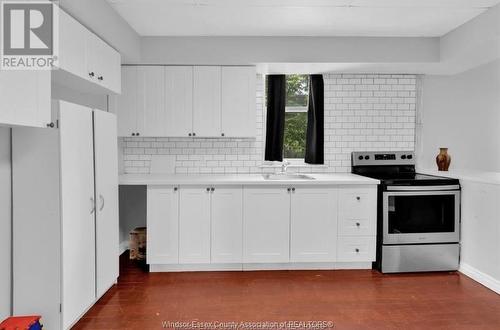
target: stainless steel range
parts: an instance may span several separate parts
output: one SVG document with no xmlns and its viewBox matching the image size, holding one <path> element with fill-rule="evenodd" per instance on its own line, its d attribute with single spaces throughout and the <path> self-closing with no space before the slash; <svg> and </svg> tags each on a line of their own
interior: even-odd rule
<svg viewBox="0 0 500 330">
<path fill-rule="evenodd" d="M 457 179 L 420 174 L 415 172 L 415 158 L 413 152 L 353 152 L 352 157 L 352 172 L 381 180 L 378 193 L 378 210 L 377 261 L 373 265 L 383 273 L 457 270 L 459 265 L 460 240 L 460 185 Z"/>
</svg>

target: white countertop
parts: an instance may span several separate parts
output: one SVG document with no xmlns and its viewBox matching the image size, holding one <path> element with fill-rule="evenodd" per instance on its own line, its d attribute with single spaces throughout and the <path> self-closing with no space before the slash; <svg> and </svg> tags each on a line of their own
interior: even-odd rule
<svg viewBox="0 0 500 330">
<path fill-rule="evenodd" d="M 119 180 L 119 185 L 201 185 L 210 184 L 233 185 L 287 185 L 291 184 L 298 185 L 377 185 L 381 181 L 349 173 L 336 173 L 328 174 L 324 173 L 318 174 L 305 174 L 315 179 L 313 180 L 302 180 L 298 179 L 284 180 L 265 180 L 262 174 L 243 174 L 197 175 L 137 174 L 128 174 L 120 175 Z"/>
<path fill-rule="evenodd" d="M 435 169 L 420 169 L 416 169 L 418 173 L 447 177 L 454 178 L 461 180 L 483 183 L 494 184 L 500 185 L 500 172 L 475 171 L 473 170 L 459 170 L 443 171 L 439 171 Z"/>
</svg>

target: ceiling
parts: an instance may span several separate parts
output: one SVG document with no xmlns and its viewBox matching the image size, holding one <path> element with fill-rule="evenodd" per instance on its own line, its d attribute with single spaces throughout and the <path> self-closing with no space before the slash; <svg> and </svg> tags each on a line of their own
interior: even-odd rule
<svg viewBox="0 0 500 330">
<path fill-rule="evenodd" d="M 445 34 L 499 3 L 500 0 L 107 0 L 112 6 L 131 26 L 140 36 L 390 36 L 413 37 L 437 37 Z"/>
</svg>

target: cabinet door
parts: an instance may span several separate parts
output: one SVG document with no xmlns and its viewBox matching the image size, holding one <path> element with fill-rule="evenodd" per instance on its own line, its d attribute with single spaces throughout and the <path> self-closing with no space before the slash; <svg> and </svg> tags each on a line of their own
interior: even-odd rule
<svg viewBox="0 0 500 330">
<path fill-rule="evenodd" d="M 64 11 L 60 10 L 59 13 L 59 67 L 62 69 L 82 78 L 87 79 L 89 73 L 88 71 L 86 57 L 86 39 L 89 32 L 86 28 Z"/>
<path fill-rule="evenodd" d="M 10 71 L 0 70 L 0 124 L 36 127 L 40 127 L 45 128 L 47 124 L 51 122 L 51 71 Z"/>
<path fill-rule="evenodd" d="M 118 152 L 116 134 L 117 127 L 115 115 L 104 111 L 94 110 L 94 142 L 95 188 L 97 205 L 96 210 L 96 286 L 97 298 L 101 297 L 117 280 L 119 273 L 119 232 L 118 209 Z"/>
<path fill-rule="evenodd" d="M 186 137 L 193 133 L 193 67 L 172 66 L 172 67 L 167 66 L 165 69 L 165 103 L 166 119 L 165 123 L 166 129 L 166 136 L 177 137 Z"/>
<path fill-rule="evenodd" d="M 335 189 L 331 188 L 322 188 L 296 187 L 292 193 L 291 202 L 291 262 L 330 262 L 335 261 L 336 255 L 337 227 L 337 193 Z"/>
<path fill-rule="evenodd" d="M 251 263 L 284 263 L 289 262 L 289 242 L 290 208 L 290 194 L 285 187 L 255 188 L 252 187 L 248 188 L 244 187 L 244 210 L 243 214 L 244 218 L 244 246 L 243 250 L 244 256 L 244 262 Z"/>
<path fill-rule="evenodd" d="M 193 132 L 198 137 L 221 137 L 221 68 L 214 66 L 194 66 L 193 115 Z"/>
<path fill-rule="evenodd" d="M 204 187 L 180 187 L 180 215 L 179 226 L 180 224 L 179 261 L 182 264 L 191 264 L 210 263 L 210 192 L 208 188 Z"/>
<path fill-rule="evenodd" d="M 221 123 L 222 127 L 221 132 L 227 137 L 256 137 L 256 72 L 254 67 L 222 67 L 222 92 Z"/>
<path fill-rule="evenodd" d="M 87 65 L 87 69 L 89 73 L 88 78 L 91 81 L 113 92 L 118 93 L 121 91 L 120 84 L 120 74 L 119 70 L 121 63 L 121 59 L 119 53 L 112 48 L 97 36 L 89 31 L 87 31 L 86 45 Z"/>
<path fill-rule="evenodd" d="M 61 179 L 62 253 L 62 302 L 63 328 L 67 329 L 95 302 L 96 294 L 95 221 L 94 180 L 94 166 L 92 120 L 92 110 L 82 106 L 60 101 L 59 122 L 60 139 Z"/>
<path fill-rule="evenodd" d="M 173 186 L 148 186 L 147 195 L 147 226 L 148 230 L 147 249 L 147 264 L 177 264 L 179 260 L 179 239 L 178 235 L 179 231 L 179 196 L 177 188 Z"/>
<path fill-rule="evenodd" d="M 241 263 L 242 261 L 242 206 L 242 187 L 214 187 L 211 199 L 211 263 Z"/>
<path fill-rule="evenodd" d="M 137 115 L 143 117 L 137 120 L 139 123 L 143 123 L 141 130 L 137 130 L 140 136 L 157 137 L 165 136 L 165 129 L 167 121 L 165 109 L 165 104 L 164 89 L 165 81 L 164 68 L 161 66 L 140 66 L 137 68 L 138 72 L 138 110 Z"/>
<path fill-rule="evenodd" d="M 99 38 L 100 52 L 101 56 L 98 69 L 100 76 L 98 76 L 98 80 L 104 87 L 113 92 L 119 94 L 121 93 L 121 55 L 117 51 L 100 39 Z"/>
<path fill-rule="evenodd" d="M 121 80 L 122 78 L 122 94 L 113 98 L 116 98 L 115 110 L 118 120 L 118 136 L 126 137 L 134 135 L 138 132 L 138 118 L 141 118 L 141 127 L 143 124 L 143 115 L 140 113 L 138 105 L 138 68 L 135 66 L 124 66 L 122 69 Z"/>
</svg>

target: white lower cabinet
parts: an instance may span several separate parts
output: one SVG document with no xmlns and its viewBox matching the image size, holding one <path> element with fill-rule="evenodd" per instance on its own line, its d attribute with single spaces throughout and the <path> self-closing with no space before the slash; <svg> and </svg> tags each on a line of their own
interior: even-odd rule
<svg viewBox="0 0 500 330">
<path fill-rule="evenodd" d="M 325 188 L 297 187 L 292 191 L 291 198 L 291 228 L 290 261 L 295 262 L 330 262 L 335 261 L 336 257 L 337 215 L 337 206 L 335 202 L 337 199 L 337 190 L 332 188 Z"/>
<path fill-rule="evenodd" d="M 366 237 L 338 237 L 338 249 L 337 262 L 369 262 L 375 260 L 376 240 L 376 236 L 370 236 Z"/>
<path fill-rule="evenodd" d="M 149 186 L 147 192 L 147 232 L 148 236 L 147 243 L 147 264 L 177 264 L 179 260 L 179 197 L 178 188 L 174 186 Z"/>
<path fill-rule="evenodd" d="M 242 246 L 243 224 L 243 211 L 242 202 L 243 196 L 241 187 L 214 187 L 211 198 L 211 263 L 242 263 Z"/>
<path fill-rule="evenodd" d="M 289 262 L 290 236 L 290 193 L 286 187 L 245 187 L 243 203 L 244 207 L 243 247 L 244 257 L 244 262 L 249 263 L 284 263 Z"/>
<path fill-rule="evenodd" d="M 189 270 L 204 269 L 217 269 L 217 265 L 232 264 L 231 269 L 237 264 L 251 264 L 346 263 L 362 263 L 366 266 L 375 259 L 376 225 L 376 205 L 377 191 L 376 186 L 352 188 L 342 186 L 298 185 L 245 186 L 231 185 L 226 186 L 212 185 L 183 185 L 177 186 L 148 186 L 148 230 L 147 263 L 155 265 L 177 265 L 174 269 L 180 270 L 184 264 Z"/>
<path fill-rule="evenodd" d="M 179 262 L 182 264 L 197 264 L 210 263 L 210 187 L 181 187 L 180 190 L 179 243 Z"/>
<path fill-rule="evenodd" d="M 376 241 L 377 201 L 377 188 L 375 186 L 368 188 L 347 188 L 339 189 L 338 237 L 337 246 L 337 262 L 368 262 L 375 261 Z"/>
</svg>

